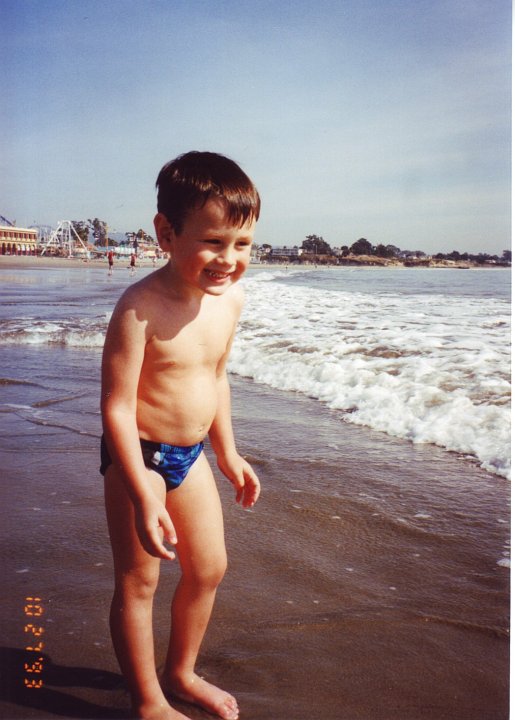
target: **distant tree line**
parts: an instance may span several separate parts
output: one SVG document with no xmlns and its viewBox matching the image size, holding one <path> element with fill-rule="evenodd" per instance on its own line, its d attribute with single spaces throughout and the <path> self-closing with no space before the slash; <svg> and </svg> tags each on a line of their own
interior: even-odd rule
<svg viewBox="0 0 515 720">
<path fill-rule="evenodd" d="M 508 264 L 512 262 L 512 250 L 504 250 L 502 256 L 492 255 L 485 253 L 474 254 L 468 253 L 459 253 L 457 250 L 447 254 L 439 253 L 433 256 L 434 259 L 443 259 L 457 261 L 472 261 L 481 264 L 493 262 L 504 263 Z"/>
<path fill-rule="evenodd" d="M 428 257 L 425 252 L 418 250 L 403 250 L 391 244 L 386 245 L 382 244 L 374 245 L 364 238 L 360 238 L 349 247 L 345 245 L 338 249 L 331 248 L 329 244 L 320 236 L 312 234 L 307 236 L 302 243 L 301 248 L 304 253 L 330 256 L 340 255 L 344 257 L 353 256 L 373 256 L 383 258 L 395 258 L 400 260 L 408 258 L 423 258 Z M 505 250 L 501 256 L 484 253 L 475 254 L 464 252 L 453 251 L 449 253 L 439 253 L 431 257 L 438 260 L 469 261 L 480 264 L 491 263 L 511 263 L 512 250 Z"/>
</svg>

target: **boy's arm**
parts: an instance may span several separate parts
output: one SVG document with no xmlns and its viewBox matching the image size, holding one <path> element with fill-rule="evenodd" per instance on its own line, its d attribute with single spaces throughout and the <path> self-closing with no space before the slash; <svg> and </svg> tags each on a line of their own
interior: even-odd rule
<svg viewBox="0 0 515 720">
<path fill-rule="evenodd" d="M 234 330 L 224 355 L 220 360 L 217 370 L 217 411 L 209 432 L 210 441 L 217 458 L 217 462 L 220 469 L 232 483 L 236 490 L 236 502 L 242 502 L 243 507 L 250 507 L 254 505 L 260 495 L 260 484 L 257 476 L 248 462 L 237 453 L 232 425 L 230 388 L 226 371 L 226 365 L 234 336 Z"/>
<path fill-rule="evenodd" d="M 232 483 L 236 490 L 236 502 L 241 502 L 244 507 L 250 507 L 254 505 L 260 495 L 260 484 L 257 476 L 248 462 L 237 453 L 232 426 L 231 415 L 230 386 L 225 371 L 217 380 L 218 388 L 218 403 L 216 415 L 209 431 L 210 442 L 217 457 L 217 462 L 220 469 Z"/>
<path fill-rule="evenodd" d="M 136 419 L 137 391 L 146 345 L 146 322 L 137 319 L 135 308 L 130 304 L 130 296 L 126 295 L 116 307 L 107 332 L 102 361 L 102 381 L 101 404 L 104 434 L 112 461 L 121 473 L 128 493 L 134 505 L 137 531 L 143 547 L 152 555 L 166 559 L 173 559 L 175 555 L 164 546 L 159 529 L 161 528 L 167 541 L 173 544 L 177 542 L 173 525 L 164 505 L 152 490 L 148 482 L 148 471 L 143 462 Z"/>
</svg>

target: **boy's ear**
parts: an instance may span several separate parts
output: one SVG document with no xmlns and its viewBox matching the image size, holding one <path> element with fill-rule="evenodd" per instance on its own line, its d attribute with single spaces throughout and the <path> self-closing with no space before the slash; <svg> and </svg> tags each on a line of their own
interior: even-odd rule
<svg viewBox="0 0 515 720">
<path fill-rule="evenodd" d="M 162 213 L 157 213 L 154 219 L 154 225 L 156 233 L 157 239 L 160 245 L 164 242 L 167 246 L 173 238 L 174 232 L 166 216 Z"/>
</svg>

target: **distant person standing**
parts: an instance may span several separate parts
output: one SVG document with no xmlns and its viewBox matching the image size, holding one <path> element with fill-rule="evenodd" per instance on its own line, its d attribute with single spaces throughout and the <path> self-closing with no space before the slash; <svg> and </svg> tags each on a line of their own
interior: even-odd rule
<svg viewBox="0 0 515 720">
<path fill-rule="evenodd" d="M 107 256 L 109 268 L 108 271 L 108 276 L 112 276 L 113 272 L 114 262 L 114 252 L 110 249 Z"/>
<path fill-rule="evenodd" d="M 130 259 L 130 264 L 131 276 L 135 274 L 136 266 L 136 254 L 134 253 L 132 253 Z"/>
</svg>

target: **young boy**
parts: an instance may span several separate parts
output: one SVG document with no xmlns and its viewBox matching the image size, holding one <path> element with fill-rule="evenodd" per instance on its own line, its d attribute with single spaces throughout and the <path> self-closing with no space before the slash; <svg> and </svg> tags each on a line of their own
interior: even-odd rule
<svg viewBox="0 0 515 720">
<path fill-rule="evenodd" d="M 231 423 L 230 393 L 225 366 L 244 299 L 237 282 L 248 267 L 255 225 L 259 217 L 260 199 L 254 185 L 234 162 L 218 154 L 192 151 L 165 165 L 158 176 L 158 212 L 154 221 L 160 248 L 169 255 L 168 263 L 129 288 L 117 303 L 107 333 L 102 364 L 102 405 L 103 427 L 101 472 L 105 475 L 106 508 L 115 569 L 115 588 L 110 617 L 113 645 L 129 688 L 136 717 L 146 720 L 186 720 L 166 702 L 166 694 L 196 704 L 226 720 L 238 719 L 238 705 L 232 696 L 195 675 L 195 662 L 209 621 L 216 591 L 227 567 L 221 506 L 214 478 L 203 450 L 203 440 L 208 434 L 219 467 L 235 487 L 237 501 L 247 508 L 255 504 L 260 492 L 259 480 L 248 463 L 237 453 Z M 160 560 L 172 560 L 176 556 L 164 543 L 173 545 L 181 565 L 181 576 L 172 601 L 170 643 L 162 677 L 158 679 L 155 667 L 152 627 L 152 602 L 158 580 Z"/>
</svg>

